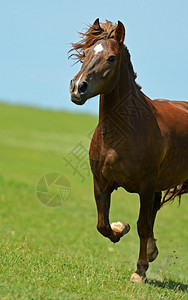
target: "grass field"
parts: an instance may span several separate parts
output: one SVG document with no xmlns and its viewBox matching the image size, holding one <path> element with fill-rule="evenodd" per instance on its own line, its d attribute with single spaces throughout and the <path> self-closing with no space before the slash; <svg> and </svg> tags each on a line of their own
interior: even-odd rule
<svg viewBox="0 0 188 300">
<path fill-rule="evenodd" d="M 127 193 L 121 189 L 113 193 L 111 211 L 111 221 L 125 221 L 131 225 L 131 230 L 120 242 L 114 245 L 98 233 L 96 229 L 97 218 L 93 192 L 92 177 L 88 169 L 88 160 L 87 153 L 90 141 L 90 135 L 97 122 L 97 118 L 92 116 L 71 114 L 63 112 L 46 111 L 29 108 L 12 106 L 1 104 L 0 109 L 0 238 L 1 255 L 0 266 L 0 299 L 186 299 L 188 283 L 188 246 L 187 231 L 188 197 L 184 196 L 179 209 L 177 201 L 164 207 L 158 214 L 155 227 L 159 256 L 151 265 L 147 273 L 148 283 L 144 285 L 132 284 L 129 280 L 130 276 L 135 270 L 138 253 L 138 238 L 136 230 L 136 223 L 138 215 L 139 203 L 137 195 Z M 58 207 L 50 207 L 41 203 L 36 194 L 36 187 L 41 177 L 54 172 L 61 174 L 67 178 L 70 183 L 71 191 L 70 198 Z M 79 155 L 80 160 L 78 169 L 73 168 L 78 161 L 75 154 L 81 144 L 84 155 Z M 72 166 L 64 161 L 72 159 Z"/>
</svg>

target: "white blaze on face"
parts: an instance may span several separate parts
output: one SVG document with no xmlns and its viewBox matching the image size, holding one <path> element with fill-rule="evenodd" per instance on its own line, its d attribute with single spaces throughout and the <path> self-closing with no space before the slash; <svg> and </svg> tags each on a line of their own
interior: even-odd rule
<svg viewBox="0 0 188 300">
<path fill-rule="evenodd" d="M 77 87 L 76 92 L 77 94 L 78 90 L 78 86 L 82 76 L 82 73 L 76 83 L 76 89 Z"/>
<path fill-rule="evenodd" d="M 96 45 L 94 49 L 95 53 L 96 54 L 104 50 L 103 46 L 101 44 L 97 44 L 99 45 Z"/>
</svg>

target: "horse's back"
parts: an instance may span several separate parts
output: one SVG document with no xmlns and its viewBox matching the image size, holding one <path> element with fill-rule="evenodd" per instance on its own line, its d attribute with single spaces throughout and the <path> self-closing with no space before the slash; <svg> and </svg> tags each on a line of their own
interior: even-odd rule
<svg viewBox="0 0 188 300">
<path fill-rule="evenodd" d="M 181 146 L 188 151 L 188 102 L 182 101 L 174 101 L 159 99 L 157 99 L 152 101 L 155 111 L 156 120 L 160 129 L 162 136 L 167 138 L 169 142 L 174 140 L 174 147 L 176 145 L 175 144 Z"/>
<path fill-rule="evenodd" d="M 186 110 L 188 113 L 188 102 L 182 101 L 171 101 L 171 104 L 182 109 Z"/>
<path fill-rule="evenodd" d="M 173 101 L 160 99 L 152 100 L 153 105 L 155 109 L 156 118 L 158 126 L 161 132 L 161 136 L 163 140 L 163 153 L 164 155 L 159 168 L 159 176 L 157 185 L 158 185 L 160 190 L 161 186 L 164 190 L 165 185 L 163 186 L 164 181 L 169 187 L 171 182 L 173 187 L 173 180 L 174 182 L 174 186 L 183 182 L 188 179 L 188 102 L 180 101 Z"/>
<path fill-rule="evenodd" d="M 160 99 L 156 99 L 152 101 L 156 114 L 156 118 L 161 121 L 161 126 L 162 124 L 166 127 L 170 127 L 168 128 L 174 129 L 186 131 L 186 135 L 188 135 L 188 102 L 184 101 L 175 101 Z"/>
<path fill-rule="evenodd" d="M 172 107 L 177 108 L 185 110 L 187 113 L 188 111 L 188 102 L 184 101 L 167 100 L 163 99 L 155 99 L 151 102 L 153 102 L 154 106 L 164 108 L 162 107 L 174 106 Z"/>
</svg>

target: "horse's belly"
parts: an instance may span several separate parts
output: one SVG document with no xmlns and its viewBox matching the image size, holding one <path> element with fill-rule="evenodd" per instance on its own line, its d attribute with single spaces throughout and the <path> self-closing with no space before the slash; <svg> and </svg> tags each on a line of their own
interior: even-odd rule
<svg viewBox="0 0 188 300">
<path fill-rule="evenodd" d="M 170 189 L 178 185 L 183 183 L 184 182 L 188 179 L 188 173 L 181 175 L 183 174 L 168 174 L 166 171 L 165 174 L 161 174 L 161 178 L 158 178 L 156 186 L 156 191 L 161 191 L 165 190 Z"/>
<path fill-rule="evenodd" d="M 172 188 L 182 183 L 186 180 L 188 179 L 188 160 L 183 160 L 185 161 L 181 161 L 174 163 L 169 163 L 168 165 L 164 165 L 159 171 L 156 186 L 157 191 L 160 191 Z"/>
</svg>

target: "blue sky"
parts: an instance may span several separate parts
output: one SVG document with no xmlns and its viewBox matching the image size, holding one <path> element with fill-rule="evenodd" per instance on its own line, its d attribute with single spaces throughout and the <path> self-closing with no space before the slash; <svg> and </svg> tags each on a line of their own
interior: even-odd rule
<svg viewBox="0 0 188 300">
<path fill-rule="evenodd" d="M 79 107 L 71 103 L 69 93 L 69 82 L 78 71 L 81 65 L 73 65 L 67 54 L 71 42 L 75 42 L 80 38 L 76 31 L 81 31 L 85 28 L 85 24 L 92 23 L 98 16 L 103 23 L 106 19 L 115 22 L 120 20 L 124 23 L 126 30 L 125 42 L 130 51 L 134 69 L 138 75 L 137 82 L 143 87 L 142 91 L 151 98 L 161 98 L 181 100 L 188 100 L 187 78 L 188 66 L 188 0 L 160 0 L 156 1 L 148 0 L 129 1 L 125 0 L 116 1 L 106 0 L 85 1 L 39 0 L 26 1 L 20 0 L 7 0 L 0 3 L 0 38 L 1 42 L 0 51 L 0 97 L 1 101 L 39 106 L 48 108 L 83 112 L 98 113 L 98 97 L 91 99 L 83 106 Z"/>
</svg>

